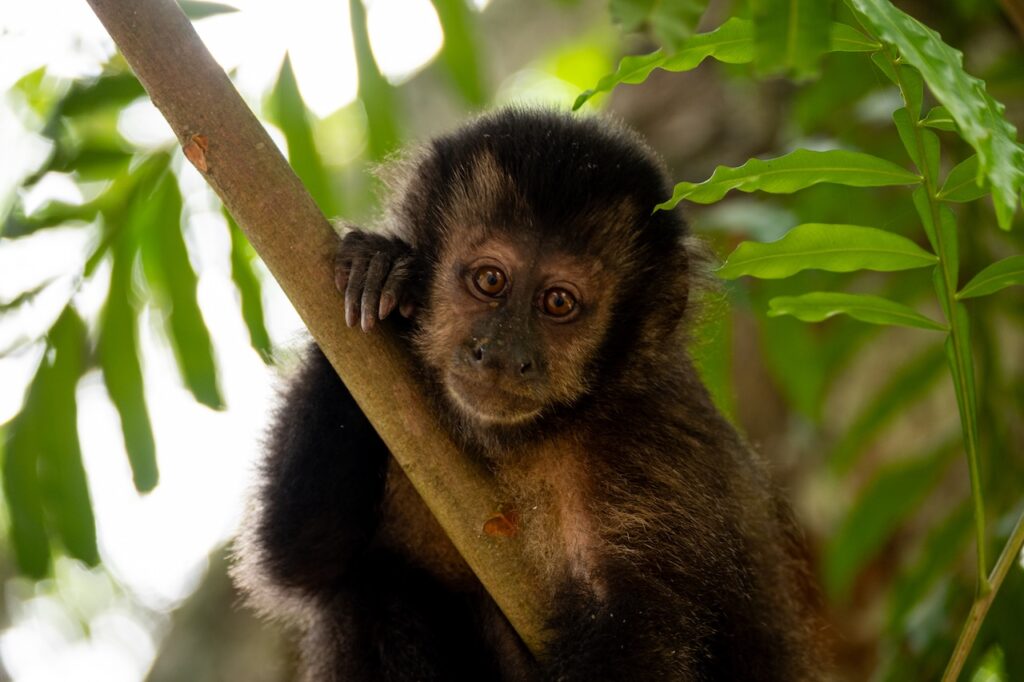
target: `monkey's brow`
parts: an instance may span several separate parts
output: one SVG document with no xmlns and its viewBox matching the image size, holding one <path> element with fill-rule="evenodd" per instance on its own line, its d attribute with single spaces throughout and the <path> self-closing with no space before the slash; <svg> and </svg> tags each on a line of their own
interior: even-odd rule
<svg viewBox="0 0 1024 682">
<path fill-rule="evenodd" d="M 524 254 L 524 244 L 517 244 L 511 239 L 491 234 L 484 236 L 471 242 L 459 250 L 465 258 L 472 259 L 483 257 L 492 257 L 497 258 L 510 267 L 520 268 L 531 263 L 534 259 Z"/>
</svg>

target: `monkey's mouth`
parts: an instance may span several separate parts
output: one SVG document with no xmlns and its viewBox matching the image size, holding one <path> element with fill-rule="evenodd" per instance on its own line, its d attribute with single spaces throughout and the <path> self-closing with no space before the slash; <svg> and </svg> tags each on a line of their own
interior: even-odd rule
<svg viewBox="0 0 1024 682">
<path fill-rule="evenodd" d="M 512 424 L 525 422 L 537 416 L 543 410 L 543 403 L 535 397 L 518 392 L 514 392 L 494 381 L 484 381 L 477 377 L 469 377 L 454 371 L 448 371 L 445 383 L 448 395 L 456 407 L 465 414 L 481 422 L 489 424 Z"/>
</svg>

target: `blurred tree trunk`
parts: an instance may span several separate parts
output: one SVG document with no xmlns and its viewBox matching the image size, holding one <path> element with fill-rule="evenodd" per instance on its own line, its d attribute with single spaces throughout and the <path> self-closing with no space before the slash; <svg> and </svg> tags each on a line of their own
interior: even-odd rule
<svg viewBox="0 0 1024 682">
<path fill-rule="evenodd" d="M 227 552 L 222 548 L 211 556 L 209 569 L 200 586 L 173 615 L 171 628 L 164 637 L 156 660 L 147 678 L 147 682 L 231 682 L 236 681 L 257 682 L 286 682 L 296 678 L 295 654 L 274 627 L 264 624 L 248 609 L 238 608 L 240 597 L 227 574 Z"/>
</svg>

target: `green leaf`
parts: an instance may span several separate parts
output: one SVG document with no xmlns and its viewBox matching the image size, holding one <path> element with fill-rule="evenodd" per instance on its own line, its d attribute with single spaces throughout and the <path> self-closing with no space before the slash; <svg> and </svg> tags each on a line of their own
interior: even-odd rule
<svg viewBox="0 0 1024 682">
<path fill-rule="evenodd" d="M 190 20 L 194 21 L 209 17 L 224 14 L 240 11 L 232 6 L 225 4 L 213 2 L 207 2 L 196 0 L 178 0 L 179 4 L 186 15 Z"/>
<path fill-rule="evenodd" d="M 781 239 L 772 243 L 742 242 L 717 272 L 723 279 L 734 279 L 744 275 L 767 279 L 777 279 L 787 277 L 807 269 L 817 269 L 835 272 L 848 272 L 864 269 L 880 271 L 896 271 L 935 265 L 938 260 L 936 256 L 924 250 L 905 237 L 874 228 L 850 225 L 810 223 L 794 227 Z"/>
<path fill-rule="evenodd" d="M 1009 286 L 1024 284 L 1024 254 L 1003 259 L 986 267 L 970 280 L 956 296 L 959 300 L 989 295 Z"/>
<path fill-rule="evenodd" d="M 954 132 L 957 130 L 956 123 L 947 109 L 943 106 L 936 106 L 931 109 L 926 116 L 919 124 L 936 129 L 949 132 Z"/>
<path fill-rule="evenodd" d="M 644 55 L 628 56 L 622 59 L 614 73 L 604 76 L 593 89 L 584 91 L 573 104 L 574 111 L 596 94 L 610 91 L 619 84 L 638 84 L 644 82 L 656 68 L 672 72 L 682 72 L 694 69 L 709 57 L 723 63 L 735 64 L 750 63 L 754 58 L 754 46 L 753 25 L 750 21 L 733 17 L 712 31 L 693 35 L 674 53 L 660 50 Z M 880 45 L 848 25 L 833 22 L 830 34 L 830 50 L 837 52 L 862 52 L 880 49 Z"/>
<path fill-rule="evenodd" d="M 142 233 L 142 252 L 147 280 L 154 292 L 156 301 L 165 313 L 169 337 L 180 370 L 186 385 L 197 401 L 214 409 L 223 408 L 223 402 L 218 385 L 211 340 L 196 299 L 197 277 L 190 262 L 183 237 L 181 220 L 182 200 L 175 176 L 167 169 L 157 182 L 150 197 L 139 191 L 131 219 Z"/>
<path fill-rule="evenodd" d="M 364 0 L 349 0 L 351 30 L 359 79 L 358 94 L 366 114 L 368 137 L 368 152 L 371 159 L 379 161 L 396 148 L 399 142 L 399 136 L 393 88 L 382 75 L 373 56 L 369 40 Z"/>
<path fill-rule="evenodd" d="M 16 310 L 23 305 L 32 301 L 45 289 L 54 282 L 56 278 L 50 278 L 28 290 L 22 292 L 11 299 L 6 301 L 0 301 L 0 315 Z"/>
<path fill-rule="evenodd" d="M 863 153 L 842 150 L 818 151 L 799 149 L 786 155 L 772 159 L 751 159 L 738 168 L 718 167 L 709 179 L 699 183 L 682 182 L 676 185 L 671 199 L 659 205 L 657 209 L 671 209 L 684 199 L 703 204 L 712 203 L 721 199 L 728 192 L 735 189 L 745 192 L 761 191 L 778 194 L 787 194 L 821 183 L 832 183 L 850 186 L 868 187 L 915 184 L 920 182 L 920 177 L 889 161 Z"/>
<path fill-rule="evenodd" d="M 84 146 L 78 148 L 73 156 L 68 158 L 63 168 L 54 169 L 73 173 L 78 181 L 106 181 L 127 169 L 134 156 L 131 152 L 118 149 L 94 148 Z"/>
<path fill-rule="evenodd" d="M 875 52 L 881 49 L 881 43 L 845 23 L 835 22 L 831 24 L 830 32 L 829 51 L 834 52 L 848 52 L 852 53 L 865 52 Z"/>
<path fill-rule="evenodd" d="M 833 447 L 827 458 L 830 470 L 837 474 L 845 474 L 855 462 L 857 457 L 882 429 L 925 394 L 940 376 L 945 366 L 945 355 L 942 347 L 934 345 L 901 366 L 887 379 L 882 387 L 858 413 Z"/>
<path fill-rule="evenodd" d="M 939 232 L 945 248 L 944 258 L 941 259 L 941 266 L 947 277 L 952 283 L 951 289 L 955 290 L 959 275 L 960 261 L 958 236 L 955 215 L 948 206 L 942 205 L 938 207 L 940 218 Z M 939 295 L 940 300 L 944 302 L 945 296 Z M 946 310 L 948 320 L 949 314 Z"/>
<path fill-rule="evenodd" d="M 126 69 L 122 71 L 111 71 L 93 79 L 76 81 L 60 104 L 60 114 L 66 117 L 76 117 L 102 109 L 120 109 L 146 94 L 144 89 L 133 73 Z"/>
<path fill-rule="evenodd" d="M 756 0 L 753 4 L 755 53 L 758 67 L 763 74 L 790 71 L 798 78 L 805 78 L 817 74 L 820 57 L 828 50 L 832 9 L 831 2 L 824 0 Z"/>
<path fill-rule="evenodd" d="M 979 174 L 979 163 L 977 155 L 973 155 L 954 167 L 950 172 L 936 197 L 942 201 L 959 202 L 970 202 L 989 194 L 989 189 L 985 181 L 985 177 Z"/>
<path fill-rule="evenodd" d="M 897 65 L 895 71 L 898 79 L 897 83 L 906 101 L 908 110 L 915 122 L 921 117 L 924 94 L 924 83 L 920 72 L 912 67 L 904 65 Z M 883 57 L 885 53 L 879 52 L 874 57 Z"/>
<path fill-rule="evenodd" d="M 965 305 L 960 302 L 953 302 L 951 310 L 947 310 L 947 316 L 951 321 L 951 332 L 946 340 L 945 347 L 948 362 L 953 379 L 953 385 L 959 411 L 961 428 L 969 465 L 972 469 L 972 495 L 976 506 L 981 509 L 982 501 L 975 494 L 974 484 L 981 480 L 975 477 L 979 475 L 977 401 L 969 317 Z M 984 543 L 984 535 L 979 532 L 979 536 Z"/>
<path fill-rule="evenodd" d="M 134 157 L 133 151 L 122 139 L 116 129 L 117 110 L 110 110 L 101 114 L 88 116 L 74 127 L 79 129 L 52 137 L 53 147 L 48 159 L 21 183 L 23 187 L 32 187 L 49 172 L 73 173 L 77 181 L 108 181 L 123 174 Z"/>
<path fill-rule="evenodd" d="M 9 92 L 18 94 L 23 102 L 42 120 L 51 119 L 51 113 L 64 94 L 63 84 L 47 76 L 47 69 L 44 65 L 19 78 L 10 88 Z"/>
<path fill-rule="evenodd" d="M 750 21 L 732 18 L 710 32 L 693 35 L 676 52 L 667 52 L 663 65 L 658 65 L 665 70 L 673 72 L 689 71 L 700 65 L 705 59 L 712 57 L 721 62 L 733 64 L 750 63 L 753 59 L 753 27 Z M 631 74 L 633 79 L 625 82 L 640 83 L 645 77 L 635 80 L 639 74 Z"/>
<path fill-rule="evenodd" d="M 250 336 L 250 343 L 266 363 L 272 362 L 272 345 L 265 325 L 262 298 L 262 287 L 254 267 L 258 257 L 233 219 L 225 211 L 231 242 L 231 276 L 239 293 L 242 315 Z"/>
<path fill-rule="evenodd" d="M 1018 202 L 1020 189 L 1024 181 L 1024 149 L 1016 141 L 1016 130 L 1004 117 L 1004 107 L 987 93 L 984 82 L 967 74 L 962 68 L 962 54 L 942 41 L 937 33 L 895 7 L 887 0 L 846 0 L 858 16 L 873 33 L 898 50 L 902 60 L 919 70 L 938 101 L 946 108 L 958 127 L 961 135 L 977 152 L 982 170 L 991 185 L 999 224 L 1004 229 L 1009 229 Z"/>
<path fill-rule="evenodd" d="M 444 38 L 440 59 L 464 100 L 473 107 L 482 107 L 487 101 L 486 87 L 480 69 L 482 52 L 474 20 L 474 14 L 466 0 L 431 0 L 437 13 L 443 30 Z"/>
<path fill-rule="evenodd" d="M 75 391 L 78 381 L 88 367 L 86 361 L 88 350 L 86 326 L 69 305 L 50 331 L 49 342 L 55 353 L 53 364 L 47 368 L 46 390 L 41 405 L 43 413 L 33 416 L 39 420 L 39 479 L 44 501 L 54 532 L 70 555 L 94 567 L 99 561 L 95 526 L 85 471 L 82 461 L 77 429 L 77 409 Z"/>
<path fill-rule="evenodd" d="M 935 284 L 935 291 L 940 302 L 944 304 L 946 298 L 941 277 L 943 272 L 952 282 L 956 282 L 959 266 L 959 248 L 955 217 L 949 207 L 944 205 L 933 205 L 929 200 L 924 186 L 920 186 L 912 192 L 912 199 L 916 210 L 934 252 L 940 255 L 941 272 Z M 937 207 L 939 222 L 936 226 L 934 211 Z M 951 312 L 944 309 L 947 318 Z"/>
<path fill-rule="evenodd" d="M 677 72 L 692 70 L 701 64 L 706 58 L 712 57 L 724 63 L 738 64 L 751 62 L 753 58 L 753 28 L 751 22 L 732 17 L 714 30 L 692 36 L 675 52 L 660 50 L 645 55 L 629 56 L 622 59 L 615 72 L 602 78 L 594 89 L 585 91 L 574 102 L 573 109 L 577 109 L 595 94 L 609 91 L 621 83 L 636 84 L 644 82 L 656 68 Z"/>
<path fill-rule="evenodd" d="M 339 212 L 330 189 L 327 172 L 315 144 L 308 110 L 301 97 L 289 57 L 286 53 L 277 80 L 267 102 L 268 115 L 271 121 L 281 128 L 287 141 L 289 162 L 320 208 L 327 215 L 337 215 Z"/>
<path fill-rule="evenodd" d="M 4 500 L 8 511 L 10 538 L 18 568 L 24 574 L 37 579 L 45 576 L 50 565 L 51 553 L 46 526 L 45 512 L 38 478 L 39 440 L 39 426 L 30 409 L 39 409 L 41 384 L 45 375 L 41 367 L 31 386 L 22 411 L 5 427 L 5 437 L 3 467 Z"/>
<path fill-rule="evenodd" d="M 578 96 L 573 105 L 573 111 L 577 110 L 587 101 L 598 93 L 611 91 L 619 83 L 635 84 L 644 82 L 651 73 L 665 63 L 666 55 L 661 49 L 648 54 L 624 57 L 619 63 L 616 71 L 601 78 L 594 88 L 586 90 Z"/>
<path fill-rule="evenodd" d="M 904 326 L 943 331 L 948 330 L 945 326 L 927 317 L 904 305 L 873 295 L 821 292 L 813 292 L 804 295 L 777 297 L 770 301 L 769 316 L 790 315 L 806 322 L 819 322 L 838 314 L 845 314 L 861 321 L 876 324 Z"/>
<path fill-rule="evenodd" d="M 141 492 L 151 491 L 158 483 L 158 470 L 155 451 L 155 443 L 145 399 L 137 338 L 138 303 L 132 287 L 132 272 L 137 252 L 137 244 L 131 229 L 122 229 L 115 239 L 110 285 L 106 303 L 101 317 L 98 353 L 105 383 L 111 399 L 120 417 L 124 441 L 136 489 Z"/>
<path fill-rule="evenodd" d="M 939 251 L 935 223 L 931 211 L 932 207 L 925 185 L 920 185 L 912 191 L 912 200 L 932 249 L 934 253 Z"/>
<path fill-rule="evenodd" d="M 11 536 L 20 570 L 37 579 L 48 572 L 50 561 L 51 534 L 59 539 L 69 554 L 90 565 L 96 565 L 99 560 L 94 522 L 77 433 L 77 409 L 75 391 L 79 380 L 86 369 L 87 342 L 85 325 L 69 305 L 62 313 L 48 334 L 48 350 L 29 388 L 23 408 L 6 429 L 7 439 L 4 449 L 4 491 L 11 518 Z"/>
<path fill-rule="evenodd" d="M 692 33 L 708 4 L 708 0 L 610 0 L 610 12 L 613 20 L 620 24 L 624 32 L 649 29 L 660 44 L 671 50 L 677 49 Z"/>
<path fill-rule="evenodd" d="M 855 578 L 864 565 L 878 553 L 895 530 L 914 511 L 938 482 L 955 448 L 945 445 L 936 451 L 888 465 L 879 471 L 871 482 L 866 486 L 829 541 L 825 549 L 823 579 L 826 589 L 834 598 L 846 596 Z"/>
<path fill-rule="evenodd" d="M 940 146 L 938 137 L 933 131 L 919 128 L 906 108 L 900 108 L 893 113 L 893 119 L 902 143 L 917 168 L 922 172 L 933 178 L 938 177 L 940 161 Z"/>
<path fill-rule="evenodd" d="M 34 233 L 39 230 L 74 222 L 82 224 L 88 223 L 94 220 L 98 211 L 98 202 L 88 202 L 84 204 L 70 204 L 58 201 L 50 201 L 28 216 L 23 213 L 19 207 L 12 209 L 5 218 L 0 236 L 11 239 L 26 236 Z"/>
</svg>

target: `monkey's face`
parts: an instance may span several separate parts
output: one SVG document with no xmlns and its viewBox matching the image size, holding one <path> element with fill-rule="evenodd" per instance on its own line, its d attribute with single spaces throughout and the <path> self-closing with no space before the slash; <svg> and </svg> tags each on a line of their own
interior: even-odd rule
<svg viewBox="0 0 1024 682">
<path fill-rule="evenodd" d="M 686 304 L 688 261 L 682 242 L 686 225 L 673 213 L 653 210 L 668 195 L 670 185 L 653 155 L 629 134 L 595 120 L 513 110 L 490 116 L 434 142 L 400 178 L 390 220 L 423 255 L 428 270 L 426 299 L 418 315 L 416 345 L 421 360 L 433 371 L 455 411 L 483 427 L 522 424 L 563 407 L 579 405 L 583 397 L 630 384 L 630 371 L 644 372 L 670 342 Z"/>
<path fill-rule="evenodd" d="M 609 295 L 613 288 L 607 272 L 592 258 L 584 260 L 539 239 L 532 241 L 519 237 L 516 244 L 509 237 L 479 230 L 475 239 L 450 245 L 442 255 L 417 343 L 425 362 L 437 371 L 450 401 L 461 413 L 486 425 L 517 424 L 538 417 L 548 406 L 571 403 L 588 390 L 588 367 L 603 338 L 611 308 Z"/>
</svg>

